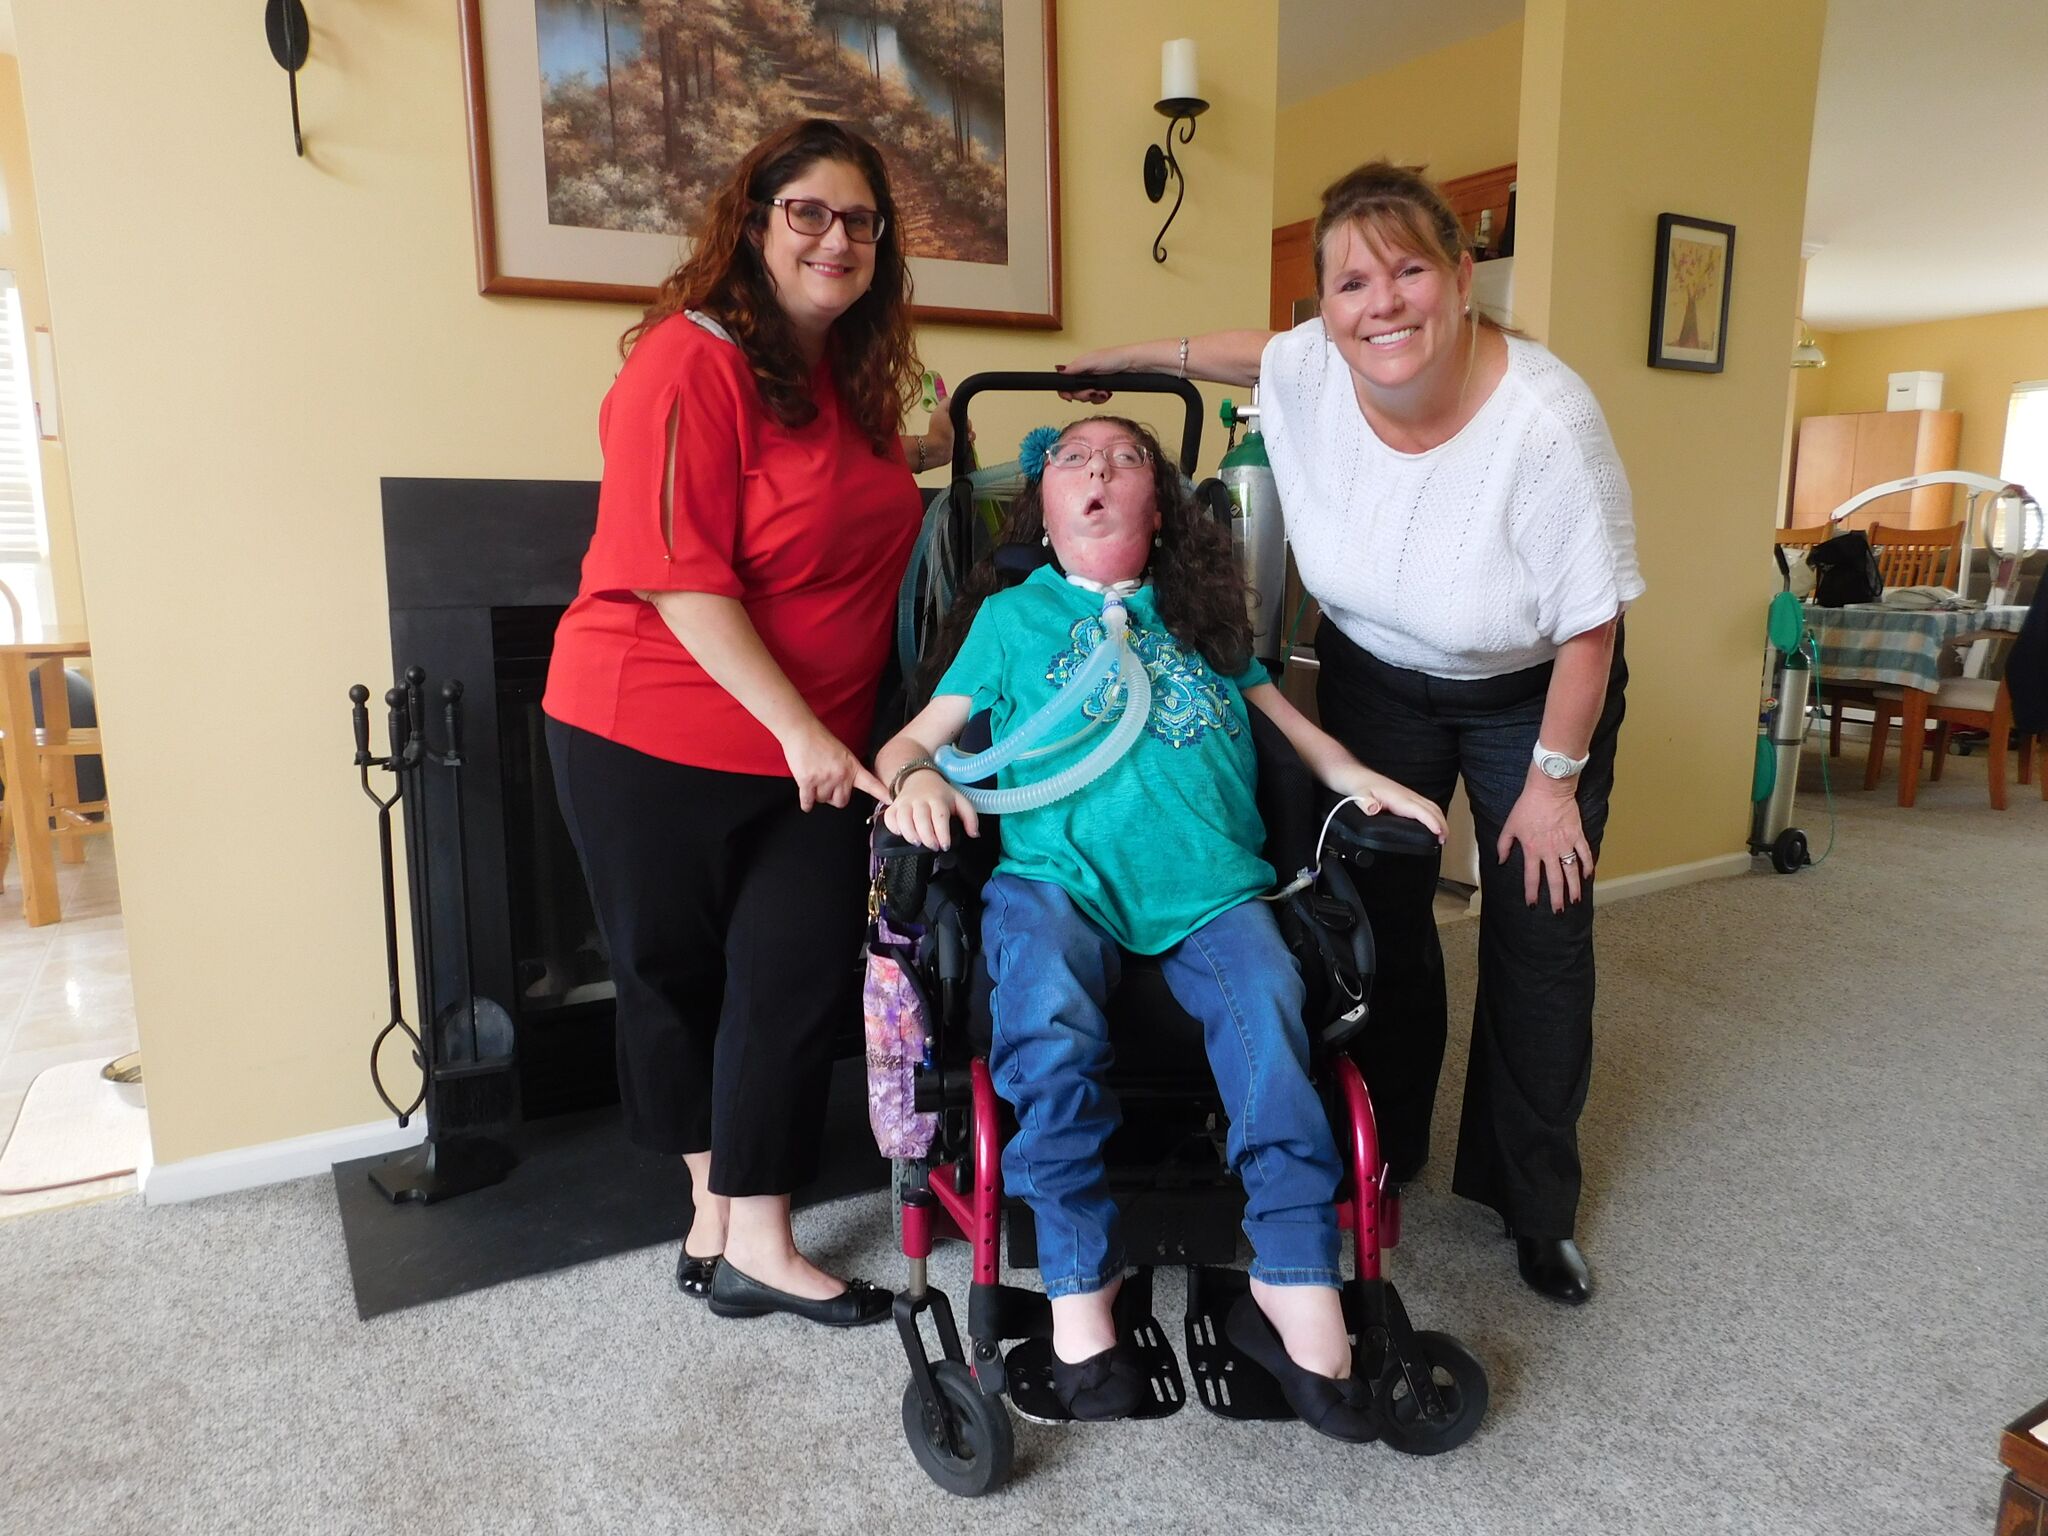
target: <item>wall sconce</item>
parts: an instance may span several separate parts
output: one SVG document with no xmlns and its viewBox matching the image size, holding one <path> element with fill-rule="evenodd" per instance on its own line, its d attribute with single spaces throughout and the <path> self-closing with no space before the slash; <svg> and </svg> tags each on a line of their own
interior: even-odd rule
<svg viewBox="0 0 2048 1536">
<path fill-rule="evenodd" d="M 309 52 L 310 34 L 308 19 L 301 0 L 266 0 L 265 21 L 267 42 L 274 59 L 288 73 L 293 134 L 296 155 L 304 157 L 303 136 L 301 130 L 296 75 L 305 63 Z"/>
<path fill-rule="evenodd" d="M 1802 321 L 1799 342 L 1793 350 L 1790 366 L 1795 369 L 1820 369 L 1828 366 L 1825 356 Z"/>
<path fill-rule="evenodd" d="M 1149 200 L 1155 204 L 1162 200 L 1169 175 L 1177 185 L 1175 202 L 1153 243 L 1154 262 L 1163 263 L 1168 255 L 1162 239 L 1179 211 L 1185 194 L 1185 178 L 1173 150 L 1176 131 L 1183 146 L 1191 142 L 1195 131 L 1195 119 L 1208 109 L 1209 103 L 1198 95 L 1195 40 L 1189 39 L 1168 40 L 1162 47 L 1161 97 L 1154 108 L 1169 120 L 1163 144 L 1148 146 L 1143 169 L 1144 187 Z"/>
</svg>

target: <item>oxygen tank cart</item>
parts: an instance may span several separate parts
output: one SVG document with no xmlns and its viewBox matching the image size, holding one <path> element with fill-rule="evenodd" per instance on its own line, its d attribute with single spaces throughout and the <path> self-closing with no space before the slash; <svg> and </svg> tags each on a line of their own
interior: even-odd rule
<svg viewBox="0 0 2048 1536">
<path fill-rule="evenodd" d="M 1753 808 L 1748 846 L 1753 855 L 1768 855 L 1776 872 L 1789 875 L 1813 862 L 1805 833 L 1793 825 L 1800 758 L 1805 737 L 1813 668 L 1802 603 L 1789 590 L 1789 571 L 1782 548 L 1775 553 L 1787 585 L 1771 602 L 1768 624 L 1770 674 L 1768 690 L 1760 710 L 1752 793 Z"/>
<path fill-rule="evenodd" d="M 1217 475 L 1230 495 L 1233 543 L 1252 595 L 1253 655 L 1270 665 L 1277 662 L 1282 645 L 1281 610 L 1285 584 L 1285 542 L 1277 484 L 1257 424 L 1260 412 L 1257 403 L 1241 406 L 1226 398 L 1218 412 L 1230 438 Z M 1236 436 L 1240 427 L 1247 428 L 1241 440 Z"/>
</svg>

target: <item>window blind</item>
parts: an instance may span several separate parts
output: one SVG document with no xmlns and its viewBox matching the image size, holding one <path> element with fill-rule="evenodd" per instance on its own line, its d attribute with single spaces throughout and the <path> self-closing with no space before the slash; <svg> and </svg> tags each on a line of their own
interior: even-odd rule
<svg viewBox="0 0 2048 1536">
<path fill-rule="evenodd" d="M 2024 485 L 2042 506 L 2048 509 L 2048 379 L 2016 383 L 2011 396 L 2000 473 L 2002 479 Z M 2048 514 L 2030 520 L 2030 526 L 2023 531 L 2023 542 L 2036 546 L 2048 537 L 2048 529 L 2043 526 Z"/>
<path fill-rule="evenodd" d="M 19 292 L 10 275 L 0 275 L 0 560 L 39 560 L 45 551 L 39 491 L 38 441 L 28 377 L 26 346 Z"/>
</svg>

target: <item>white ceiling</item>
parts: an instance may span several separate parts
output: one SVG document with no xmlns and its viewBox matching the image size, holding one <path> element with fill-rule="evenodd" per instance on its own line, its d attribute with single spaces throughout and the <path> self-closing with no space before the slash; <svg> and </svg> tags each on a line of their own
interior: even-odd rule
<svg viewBox="0 0 2048 1536">
<path fill-rule="evenodd" d="M 1817 329 L 1851 329 L 2048 306 L 2048 4 L 2041 0 L 1829 0 L 1811 158 L 1804 238 L 1820 247 L 1808 265 L 1804 318 Z M 1423 6 L 1408 0 L 1280 0 L 1279 99 L 1283 106 L 1506 24 L 1521 15 L 1521 0 L 1446 0 Z M 1702 25 L 1712 25 L 1712 6 L 1702 6 Z"/>
<path fill-rule="evenodd" d="M 1455 43 L 1490 32 L 1522 18 L 1524 0 L 1442 0 L 1422 5 L 1413 0 L 1280 0 L 1278 104 L 1286 106 Z"/>
</svg>

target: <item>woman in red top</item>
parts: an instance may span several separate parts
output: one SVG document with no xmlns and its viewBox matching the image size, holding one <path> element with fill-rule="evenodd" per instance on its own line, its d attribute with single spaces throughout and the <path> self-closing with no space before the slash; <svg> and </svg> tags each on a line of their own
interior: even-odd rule
<svg viewBox="0 0 2048 1536">
<path fill-rule="evenodd" d="M 618 1070 L 629 1132 L 639 1144 L 684 1155 L 695 1208 L 677 1283 L 725 1316 L 785 1311 L 843 1327 L 887 1316 L 889 1292 L 824 1273 L 794 1247 L 789 1192 L 817 1176 L 833 1034 L 857 1016 L 866 817 L 853 796 L 885 793 L 862 765 L 899 587 L 922 513 L 911 470 L 951 457 L 951 425 L 941 412 L 923 437 L 897 436 L 918 376 L 909 326 L 909 277 L 883 163 L 873 146 L 836 123 L 795 123 L 754 148 L 708 207 L 696 248 L 623 342 L 629 352 L 599 417 L 605 462 L 597 522 L 576 599 L 559 624 L 544 706 L 558 794 L 587 879 L 617 988 Z"/>
</svg>

